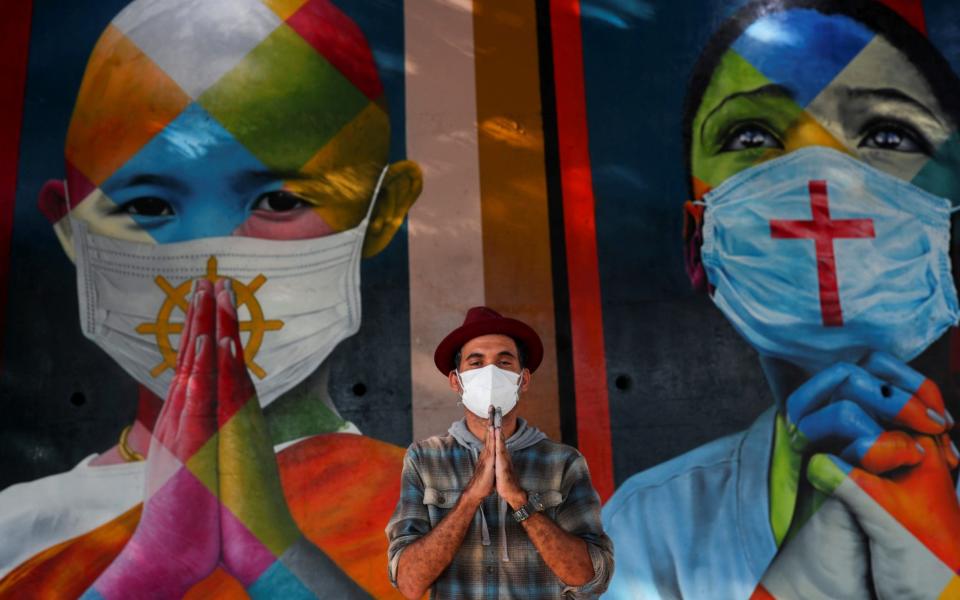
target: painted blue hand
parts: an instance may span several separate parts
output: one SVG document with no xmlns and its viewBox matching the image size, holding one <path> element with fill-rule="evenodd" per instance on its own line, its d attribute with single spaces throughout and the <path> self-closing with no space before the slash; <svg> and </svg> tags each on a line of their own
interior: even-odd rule
<svg viewBox="0 0 960 600">
<path fill-rule="evenodd" d="M 945 409 L 941 394 L 934 383 L 901 361 L 886 353 L 876 352 L 869 355 L 860 365 L 837 363 L 815 375 L 791 394 L 786 403 L 786 416 L 792 447 L 799 452 L 828 452 L 837 454 L 846 461 L 873 473 L 880 474 L 902 466 L 917 465 L 923 458 L 923 450 L 909 434 L 914 433 L 934 435 L 942 434 L 953 426 L 953 418 Z"/>
</svg>

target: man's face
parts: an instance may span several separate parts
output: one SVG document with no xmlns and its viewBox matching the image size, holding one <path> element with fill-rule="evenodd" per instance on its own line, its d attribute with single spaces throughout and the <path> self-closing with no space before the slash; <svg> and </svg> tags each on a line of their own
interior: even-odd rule
<svg viewBox="0 0 960 600">
<path fill-rule="evenodd" d="M 299 239 L 323 236 L 356 227 L 367 213 L 381 169 L 386 165 L 390 132 L 382 90 L 366 43 L 356 26 L 325 1 L 285 2 L 282 10 L 256 0 L 169 0 L 159 3 L 136 2 L 123 11 L 105 31 L 91 57 L 71 123 L 67 141 L 68 189 L 74 217 L 87 222 L 93 233 L 145 243 L 166 243 L 230 235 L 275 239 Z M 419 192 L 419 171 L 407 174 Z M 339 39 L 329 34 L 331 24 L 342 30 Z M 401 207 L 400 222 L 415 195 Z"/>
<path fill-rule="evenodd" d="M 829 146 L 940 196 L 956 197 L 960 187 L 957 168 L 960 164 L 960 149 L 952 120 L 943 111 L 920 72 L 885 39 L 848 17 L 822 14 L 812 10 L 793 10 L 765 16 L 752 24 L 721 58 L 692 124 L 692 163 L 695 189 L 698 197 L 742 170 L 806 146 Z"/>
<path fill-rule="evenodd" d="M 498 334 L 491 334 L 474 338 L 466 343 L 461 349 L 461 354 L 458 366 L 458 372 L 463 372 L 484 367 L 492 364 L 501 369 L 521 374 L 520 389 L 521 394 L 529 388 L 530 376 L 529 370 L 521 367 L 516 342 L 509 336 Z M 448 376 L 450 388 L 458 394 L 462 393 L 459 378 L 456 371 L 451 371 Z"/>
<path fill-rule="evenodd" d="M 502 369 L 520 373 L 521 369 L 516 342 L 509 336 L 497 334 L 491 334 L 478 337 L 469 341 L 462 347 L 460 362 L 457 369 L 461 372 L 481 368 L 492 364 Z"/>
</svg>

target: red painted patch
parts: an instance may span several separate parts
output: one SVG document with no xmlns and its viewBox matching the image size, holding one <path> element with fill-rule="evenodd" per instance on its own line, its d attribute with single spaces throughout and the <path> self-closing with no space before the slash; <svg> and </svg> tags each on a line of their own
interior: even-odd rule
<svg viewBox="0 0 960 600">
<path fill-rule="evenodd" d="M 0 22 L 0 54 L 5 58 L 0 64 L 0 78 L 4 83 L 4 93 L 0 95 L 0 332 L 4 327 L 9 283 L 10 243 L 12 235 L 22 121 L 32 9 L 32 0 L 23 0 L 18 2 L 5 2 L 4 18 Z M 0 360 L 2 360 L 2 347 L 0 347 Z"/>
<path fill-rule="evenodd" d="M 771 237 L 775 239 L 792 239 L 803 238 L 812 239 L 815 243 L 822 317 L 824 326 L 835 327 L 843 325 L 843 318 L 839 295 L 833 239 L 874 238 L 875 234 L 872 219 L 849 219 L 831 220 L 826 181 L 816 180 L 808 182 L 813 220 L 774 220 L 770 222 Z"/>
<path fill-rule="evenodd" d="M 97 188 L 82 172 L 75 168 L 73 164 L 67 161 L 66 167 L 68 196 L 70 210 L 72 210 L 92 193 Z"/>
<path fill-rule="evenodd" d="M 927 34 L 925 21 L 925 17 L 922 0 L 879 0 L 884 4 L 891 8 L 899 14 L 916 29 L 925 35 Z"/>
<path fill-rule="evenodd" d="M 354 22 L 327 0 L 309 0 L 287 20 L 287 24 L 309 43 L 349 80 L 355 86 L 370 99 L 375 101 L 382 95 L 383 89 L 370 48 L 362 32 Z"/>
</svg>

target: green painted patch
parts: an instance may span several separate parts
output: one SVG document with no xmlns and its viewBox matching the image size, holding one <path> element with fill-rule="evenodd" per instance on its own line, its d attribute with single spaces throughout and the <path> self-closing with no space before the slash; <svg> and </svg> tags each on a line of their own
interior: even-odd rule
<svg viewBox="0 0 960 600">
<path fill-rule="evenodd" d="M 289 27 L 282 25 L 246 56 L 243 60 L 196 101 L 266 165 L 278 171 L 299 169 L 326 143 L 367 105 L 368 99 L 322 56 Z"/>
<path fill-rule="evenodd" d="M 723 139 L 739 126 L 750 123 L 760 125 L 783 138 L 788 129 L 796 123 L 804 110 L 789 97 L 778 93 L 753 93 L 759 90 L 778 91 L 767 78 L 735 51 L 729 49 L 721 60 L 706 90 L 692 124 L 692 157 L 693 175 L 713 187 L 735 174 L 770 158 L 770 148 L 758 148 L 733 151 L 722 151 Z"/>
</svg>

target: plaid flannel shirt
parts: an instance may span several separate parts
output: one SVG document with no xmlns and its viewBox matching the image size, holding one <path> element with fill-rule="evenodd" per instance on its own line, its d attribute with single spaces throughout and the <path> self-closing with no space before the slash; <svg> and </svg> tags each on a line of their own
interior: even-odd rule
<svg viewBox="0 0 960 600">
<path fill-rule="evenodd" d="M 495 492 L 483 500 L 453 561 L 434 583 L 430 597 L 436 599 L 460 598 L 529 600 L 567 598 L 594 598 L 605 590 L 613 572 L 613 545 L 602 529 L 599 498 L 591 483 L 586 461 L 575 448 L 544 439 L 529 447 L 511 452 L 511 461 L 522 488 L 529 492 L 539 492 L 546 507 L 544 514 L 566 531 L 585 540 L 596 576 L 580 587 L 564 585 L 548 567 L 521 525 L 512 518 L 512 509 L 501 512 L 499 497 Z M 459 444 L 451 434 L 426 439 L 409 446 L 404 462 L 399 502 L 386 530 L 389 542 L 388 554 L 390 578 L 395 586 L 400 555 L 407 546 L 424 536 L 452 510 L 473 474 L 478 453 Z M 488 544 L 484 544 L 484 520 L 488 534 Z"/>
</svg>

